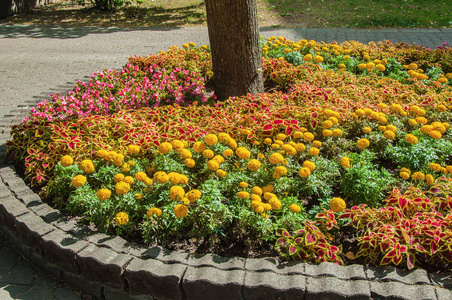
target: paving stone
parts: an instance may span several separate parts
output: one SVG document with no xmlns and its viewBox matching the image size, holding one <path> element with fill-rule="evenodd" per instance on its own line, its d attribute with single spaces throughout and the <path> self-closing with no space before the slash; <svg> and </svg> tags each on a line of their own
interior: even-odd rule
<svg viewBox="0 0 452 300">
<path fill-rule="evenodd" d="M 381 282 L 371 281 L 370 284 L 371 293 L 373 298 L 394 299 L 414 300 L 421 299 L 436 299 L 436 295 L 434 286 L 428 285 L 407 285 L 403 283 L 397 282 Z"/>
<path fill-rule="evenodd" d="M 270 271 L 281 274 L 297 274 L 306 275 L 305 267 L 307 263 L 293 261 L 285 262 L 280 263 L 277 259 L 273 258 L 261 258 L 257 259 L 253 258 L 247 258 L 245 265 L 246 270 L 258 272 L 266 271 Z"/>
<path fill-rule="evenodd" d="M 306 276 L 300 275 L 284 275 L 271 272 L 246 272 L 245 280 L 243 290 L 243 295 L 246 300 L 275 299 L 281 300 L 285 299 L 292 300 L 300 299 L 304 299 L 306 290 L 306 283 L 307 279 Z"/>
<path fill-rule="evenodd" d="M 185 299 L 218 299 L 220 294 L 222 299 L 241 299 L 242 295 L 241 291 L 245 278 L 245 271 L 241 270 L 230 270 L 226 271 L 210 267 L 193 267 L 189 266 L 186 271 L 182 280 L 182 288 L 187 298 Z"/>
<path fill-rule="evenodd" d="M 76 254 L 86 247 L 88 247 L 89 243 L 85 241 L 75 238 L 71 235 L 59 230 L 55 230 L 46 235 L 42 236 L 42 242 L 43 252 L 45 257 L 48 262 L 53 263 L 61 267 L 63 270 L 74 273 L 78 273 L 78 266 L 76 260 Z"/>
<path fill-rule="evenodd" d="M 431 278 L 432 283 L 441 287 L 446 288 L 452 289 L 452 272 L 446 272 L 442 273 L 433 273 L 429 274 L 430 280 Z"/>
<path fill-rule="evenodd" d="M 117 299 L 124 300 L 136 300 L 143 299 L 151 300 L 156 299 L 150 296 L 138 295 L 133 295 L 127 292 L 120 290 L 107 287 L 104 287 L 103 291 L 103 295 L 105 300 L 119 300 Z"/>
<path fill-rule="evenodd" d="M 30 266 L 22 262 L 23 263 L 19 263 L 16 267 L 12 268 L 9 272 L 4 274 L 0 280 L 1 283 L 8 284 L 9 284 L 32 285 L 34 278 L 33 273 L 34 275 L 34 269 Z"/>
<path fill-rule="evenodd" d="M 188 260 L 189 254 L 189 253 L 185 251 L 173 250 L 169 250 L 159 246 L 153 246 L 155 247 L 151 247 L 140 253 L 141 258 L 145 259 L 150 258 L 158 260 L 167 263 L 177 263 L 186 264 Z"/>
<path fill-rule="evenodd" d="M 307 280 L 306 296 L 306 300 L 316 300 L 323 299 L 327 300 L 338 299 L 364 299 L 368 300 L 371 295 L 368 281 L 364 280 L 342 280 L 332 277 L 308 277 Z"/>
<path fill-rule="evenodd" d="M 23 242 L 24 243 L 39 252 L 42 252 L 40 245 L 41 237 L 56 229 L 54 227 L 46 223 L 38 216 L 33 213 L 27 213 L 16 218 L 15 223 L 16 230 L 18 235 Z"/>
<path fill-rule="evenodd" d="M 25 293 L 30 287 L 29 285 L 11 284 L 5 283 L 1 283 L 0 281 L 0 299 L 18 299 L 20 295 L 21 294 Z"/>
<path fill-rule="evenodd" d="M 229 270 L 238 269 L 243 270 L 245 267 L 245 258 L 237 257 L 225 257 L 214 254 L 204 254 L 202 255 L 189 255 L 187 263 L 191 266 L 196 267 L 212 267 L 224 270 Z"/>
<path fill-rule="evenodd" d="M 158 299 L 168 299 L 175 300 L 184 298 L 180 285 L 181 279 L 186 270 L 187 266 L 182 264 L 167 264 L 155 259 L 144 259 L 134 258 L 126 268 L 124 272 L 124 277 L 128 284 L 129 290 L 130 293 L 136 295 L 149 295 Z"/>
<path fill-rule="evenodd" d="M 52 279 L 45 276 L 36 276 L 36 281 L 34 282 L 32 287 L 24 293 L 23 292 L 20 296 L 21 299 L 53 299 L 52 291 L 56 286 L 58 283 L 53 280 Z"/>
<path fill-rule="evenodd" d="M 435 287 L 436 295 L 438 300 L 448 300 L 452 299 L 452 290 L 450 289 L 438 287 Z"/>
<path fill-rule="evenodd" d="M 102 288 L 103 288 L 102 284 L 87 279 L 83 276 L 68 272 L 63 272 L 63 280 L 68 284 L 80 290 L 85 293 L 94 297 L 94 298 L 99 300 L 102 299 Z"/>
<path fill-rule="evenodd" d="M 3 244 L 0 249 L 0 256 L 1 260 L 0 269 L 0 281 L 4 274 L 10 271 L 10 269 L 14 267 L 18 262 L 17 261 L 19 257 L 19 256 L 16 251 L 14 251 L 9 247 L 3 247 Z M 0 239 L 3 238 L 3 235 L 0 235 Z"/>
<path fill-rule="evenodd" d="M 107 248 L 99 247 L 92 245 L 90 245 L 77 253 L 76 258 L 79 268 L 80 274 L 89 280 L 96 281 L 114 288 L 123 289 L 124 287 L 124 282 L 122 276 L 124 269 L 133 258 L 134 257 L 124 254 L 119 254 Z"/>
<path fill-rule="evenodd" d="M 63 287 L 56 287 L 52 293 L 55 298 L 55 300 L 82 300 L 82 297 L 74 292 L 74 290 L 67 287 L 61 286 Z"/>
<path fill-rule="evenodd" d="M 429 284 L 430 282 L 427 271 L 423 270 L 424 269 L 404 270 L 390 266 L 386 266 L 382 267 L 366 267 L 366 272 L 368 280 L 377 281 L 396 281 L 401 282 L 407 284 Z"/>
<path fill-rule="evenodd" d="M 305 272 L 311 276 L 329 276 L 334 277 L 345 280 L 349 279 L 356 280 L 367 280 L 365 272 L 364 266 L 355 264 L 355 265 L 344 266 L 340 266 L 336 264 L 329 262 L 325 262 L 318 264 L 313 264 L 307 263 L 305 266 Z"/>
</svg>

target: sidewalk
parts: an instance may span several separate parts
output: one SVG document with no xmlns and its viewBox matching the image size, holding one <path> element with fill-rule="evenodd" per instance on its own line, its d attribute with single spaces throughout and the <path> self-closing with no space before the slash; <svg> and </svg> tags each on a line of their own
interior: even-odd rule
<svg viewBox="0 0 452 300">
<path fill-rule="evenodd" d="M 22 26 L 0 25 L 0 114 L 3 120 L 0 130 L 0 153 L 4 152 L 5 141 L 9 139 L 9 124 L 5 123 L 8 116 L 25 116 L 28 110 L 38 102 L 57 92 L 63 93 L 69 90 L 77 80 L 87 80 L 90 74 L 103 69 L 118 69 L 127 63 L 127 58 L 134 55 L 142 56 L 164 50 L 171 46 L 195 41 L 197 45 L 208 44 L 207 27 L 161 28 L 134 28 L 130 29 L 118 28 L 35 26 Z M 4 237 L 0 231 L 0 299 L 85 299 L 78 292 L 67 287 L 63 283 L 40 271 L 38 267 L 29 264 Z M 365 29 L 301 28 L 261 28 L 261 35 L 265 37 L 273 36 L 281 36 L 294 40 L 306 39 L 326 42 L 356 40 L 365 43 L 390 39 L 393 43 L 404 42 L 435 48 L 444 41 L 452 42 L 452 29 L 389 29 L 369 30 Z"/>
</svg>

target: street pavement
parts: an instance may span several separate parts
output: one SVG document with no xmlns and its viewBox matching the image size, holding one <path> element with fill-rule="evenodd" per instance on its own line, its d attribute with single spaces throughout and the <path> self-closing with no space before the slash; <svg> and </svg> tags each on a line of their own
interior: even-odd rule
<svg viewBox="0 0 452 300">
<path fill-rule="evenodd" d="M 199 45 L 208 44 L 208 34 L 207 27 L 141 28 L 41 26 L 0 25 L 0 116 L 4 117 L 26 112 L 37 103 L 55 93 L 65 93 L 79 80 L 88 80 L 90 74 L 105 69 L 121 69 L 127 62 L 127 58 L 135 55 L 143 56 L 165 50 L 174 45 L 181 47 L 183 43 L 193 42 Z M 39 300 L 56 299 L 89 299 L 90 297 L 81 293 L 42 271 L 21 255 L 7 237 L 0 231 L 0 300 L 17 299 L 35 299 Z M 364 43 L 390 40 L 394 43 L 403 42 L 435 48 L 445 41 L 452 43 L 452 28 L 444 29 L 375 29 L 297 28 L 261 28 L 261 35 L 265 37 L 282 36 L 295 41 L 302 39 L 330 42 L 336 41 L 340 43 L 349 40 L 354 40 Z M 5 138 L 1 138 L 0 147 L 4 147 Z"/>
</svg>

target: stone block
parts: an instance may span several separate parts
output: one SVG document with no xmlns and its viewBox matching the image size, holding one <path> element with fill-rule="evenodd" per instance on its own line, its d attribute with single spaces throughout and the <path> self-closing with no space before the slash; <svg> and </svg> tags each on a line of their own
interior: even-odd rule
<svg viewBox="0 0 452 300">
<path fill-rule="evenodd" d="M 305 266 L 305 271 L 307 275 L 315 277 L 320 276 L 326 276 L 335 277 L 339 279 L 348 280 L 348 279 L 357 280 L 367 280 L 364 267 L 362 265 L 358 265 L 340 266 L 336 264 L 329 262 L 324 262 L 319 264 L 313 264 L 307 263 Z"/>
<path fill-rule="evenodd" d="M 64 218 L 64 215 L 58 210 L 54 209 L 46 204 L 43 205 L 45 206 L 38 206 L 41 208 L 36 213 L 42 217 L 44 221 L 48 222 L 46 223 L 51 223 L 56 221 L 62 218 Z"/>
<path fill-rule="evenodd" d="M 31 207 L 36 206 L 42 204 L 42 201 L 40 197 L 31 190 L 28 191 L 30 192 L 24 192 L 24 194 L 18 195 L 17 196 L 18 199 L 22 201 L 25 205 L 27 207 Z"/>
<path fill-rule="evenodd" d="M 435 287 L 435 289 L 437 297 L 438 300 L 448 300 L 452 299 L 452 290 L 450 289 L 438 287 Z"/>
<path fill-rule="evenodd" d="M 425 270 L 421 269 L 408 270 L 404 270 L 391 266 L 384 266 L 382 267 L 366 267 L 366 274 L 368 279 L 374 281 L 395 281 L 407 284 L 429 284 L 430 282 L 428 274 Z"/>
<path fill-rule="evenodd" d="M 15 223 L 16 231 L 22 242 L 35 249 L 38 253 L 42 253 L 41 243 L 41 237 L 56 229 L 54 227 L 46 223 L 38 216 L 31 212 L 26 214 L 16 217 Z"/>
<path fill-rule="evenodd" d="M 198 299 L 218 299 L 219 295 L 221 295 L 221 299 L 227 300 L 228 299 L 242 299 L 242 294 L 241 290 L 244 283 L 246 271 L 240 270 L 230 270 L 226 271 L 210 267 L 193 267 L 189 266 L 182 280 L 182 287 L 187 299 L 193 300 Z"/>
<path fill-rule="evenodd" d="M 107 248 L 99 247 L 90 244 L 90 245 L 76 254 L 76 258 L 79 268 L 80 274 L 89 280 L 101 283 L 117 289 L 124 289 L 125 285 L 122 276 L 124 270 L 127 264 L 134 258 L 125 254 L 119 254 Z"/>
<path fill-rule="evenodd" d="M 4 183 L 0 181 L 0 200 L 6 197 L 8 197 L 12 195 L 11 191 L 8 188 Z"/>
<path fill-rule="evenodd" d="M 246 300 L 274 299 L 282 300 L 286 299 L 289 300 L 304 299 L 306 290 L 306 284 L 307 278 L 303 275 L 284 275 L 272 272 L 246 272 L 245 280 L 243 290 L 243 295 Z"/>
<path fill-rule="evenodd" d="M 432 299 L 436 299 L 435 287 L 428 285 L 421 284 L 419 285 L 407 285 L 403 283 L 399 282 L 381 282 L 371 281 L 370 286 L 372 298 L 379 299 L 399 299 L 403 300 Z"/>
<path fill-rule="evenodd" d="M 246 258 L 245 269 L 247 270 L 257 272 L 270 271 L 281 274 L 295 274 L 306 275 L 305 267 L 306 263 L 300 262 L 295 261 L 281 262 L 274 258 Z"/>
<path fill-rule="evenodd" d="M 364 280 L 342 280 L 332 277 L 308 277 L 307 281 L 306 296 L 306 300 L 318 300 L 323 299 L 327 300 L 340 299 L 344 299 L 344 298 L 357 300 L 358 299 L 366 300 L 370 299 L 371 294 L 368 281 Z"/>
<path fill-rule="evenodd" d="M 219 255 L 213 254 L 194 255 L 190 254 L 188 258 L 187 264 L 194 267 L 212 267 L 224 270 L 232 270 L 236 269 L 243 270 L 245 269 L 245 258 L 237 257 L 224 257 Z"/>
<path fill-rule="evenodd" d="M 124 272 L 124 277 L 128 284 L 130 294 L 151 296 L 160 299 L 168 299 L 172 300 L 183 299 L 184 297 L 180 284 L 183 275 L 186 270 L 187 266 L 182 264 L 167 264 L 155 259 L 144 259 L 134 258 L 126 268 Z"/>
<path fill-rule="evenodd" d="M 186 264 L 188 260 L 189 253 L 185 251 L 175 250 L 169 250 L 159 246 L 155 246 L 149 248 L 142 252 L 141 253 L 141 258 L 145 259 L 149 258 L 154 259 L 161 261 L 165 263 L 177 263 Z"/>
<path fill-rule="evenodd" d="M 44 255 L 48 262 L 56 264 L 66 271 L 74 273 L 78 273 L 78 268 L 76 260 L 76 254 L 89 245 L 86 241 L 80 240 L 75 238 L 71 235 L 59 230 L 55 230 L 46 235 L 42 236 L 42 246 Z"/>
</svg>

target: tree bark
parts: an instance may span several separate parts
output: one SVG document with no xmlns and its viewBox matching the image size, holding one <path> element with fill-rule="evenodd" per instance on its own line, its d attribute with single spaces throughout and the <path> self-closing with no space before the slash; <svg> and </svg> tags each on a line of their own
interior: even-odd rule
<svg viewBox="0 0 452 300">
<path fill-rule="evenodd" d="M 230 97 L 263 92 L 262 58 L 261 53 L 256 0 L 205 0 L 206 4 L 207 20 L 209 37 L 212 57 L 213 77 L 215 94 L 218 100 L 225 100 Z"/>
</svg>

